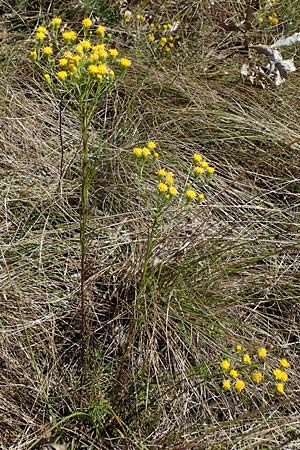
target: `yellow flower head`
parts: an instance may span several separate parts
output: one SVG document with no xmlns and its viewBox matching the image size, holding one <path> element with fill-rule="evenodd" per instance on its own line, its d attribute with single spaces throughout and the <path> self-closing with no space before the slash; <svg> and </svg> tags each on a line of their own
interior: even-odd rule
<svg viewBox="0 0 300 450">
<path fill-rule="evenodd" d="M 259 23 L 263 23 L 264 22 L 264 18 L 262 17 L 260 17 L 257 19 Z"/>
<path fill-rule="evenodd" d="M 197 153 L 193 155 L 193 159 L 194 163 L 199 164 L 202 160 L 202 155 L 198 153 Z"/>
<path fill-rule="evenodd" d="M 62 58 L 60 59 L 59 60 L 59 65 L 63 67 L 66 66 L 67 66 L 68 62 L 68 59 L 66 58 Z"/>
<path fill-rule="evenodd" d="M 62 21 L 63 20 L 59 17 L 54 17 L 51 22 L 51 25 L 57 28 L 61 25 Z"/>
<path fill-rule="evenodd" d="M 208 164 L 206 161 L 202 161 L 201 163 L 201 167 L 207 169 L 209 165 Z"/>
<path fill-rule="evenodd" d="M 100 35 L 101 37 L 105 37 L 104 36 L 106 30 L 106 27 L 104 26 L 98 26 L 96 30 L 96 33 Z"/>
<path fill-rule="evenodd" d="M 115 76 L 115 72 L 113 70 L 109 70 L 109 76 L 112 80 Z"/>
<path fill-rule="evenodd" d="M 262 381 L 263 377 L 262 373 L 260 371 L 257 371 L 253 372 L 251 377 L 254 382 L 258 384 L 259 383 Z"/>
<path fill-rule="evenodd" d="M 236 390 L 239 392 L 240 392 L 245 388 L 245 384 L 244 381 L 240 380 L 238 380 L 234 383 L 236 384 L 234 385 Z"/>
<path fill-rule="evenodd" d="M 126 58 L 120 58 L 119 63 L 120 61 L 121 66 L 125 68 L 129 68 L 131 65 L 131 60 L 130 60 Z"/>
<path fill-rule="evenodd" d="M 117 49 L 115 48 L 111 48 L 109 51 L 109 55 L 114 58 L 118 56 L 119 53 Z"/>
<path fill-rule="evenodd" d="M 169 192 L 170 196 L 176 196 L 178 193 L 177 189 L 173 186 L 170 186 L 169 188 Z"/>
<path fill-rule="evenodd" d="M 284 385 L 283 383 L 279 383 L 276 385 L 276 389 L 278 393 L 282 394 L 284 391 Z"/>
<path fill-rule="evenodd" d="M 284 368 L 288 368 L 290 367 L 290 363 L 284 358 L 282 360 L 281 358 L 280 365 Z"/>
<path fill-rule="evenodd" d="M 155 36 L 151 33 L 149 34 L 148 34 L 147 38 L 149 42 L 153 42 L 155 40 Z"/>
<path fill-rule="evenodd" d="M 36 50 L 34 50 L 30 52 L 30 55 L 33 60 L 36 61 L 37 57 L 37 53 Z"/>
<path fill-rule="evenodd" d="M 81 45 L 83 50 L 87 50 L 91 48 L 91 44 L 89 40 L 83 40 L 80 42 L 80 46 Z"/>
<path fill-rule="evenodd" d="M 174 174 L 171 172 L 167 172 L 165 176 L 165 183 L 169 186 L 173 185 L 174 183 Z"/>
<path fill-rule="evenodd" d="M 203 168 L 199 166 L 195 166 L 194 169 L 194 175 L 195 177 L 199 177 L 199 176 L 203 175 L 204 171 L 204 169 Z"/>
<path fill-rule="evenodd" d="M 236 351 L 240 352 L 241 350 L 242 352 L 242 347 L 239 343 L 237 346 L 236 344 Z"/>
<path fill-rule="evenodd" d="M 51 56 L 53 53 L 53 48 L 49 46 L 47 46 L 43 48 L 43 55 L 47 56 Z"/>
<path fill-rule="evenodd" d="M 215 172 L 215 168 L 213 167 L 208 166 L 206 169 L 208 175 L 211 175 Z"/>
<path fill-rule="evenodd" d="M 230 380 L 224 380 L 223 383 L 223 389 L 226 390 L 230 390 L 231 388 L 231 384 Z"/>
<path fill-rule="evenodd" d="M 221 364 L 220 364 L 222 369 L 224 370 L 228 370 L 230 367 L 230 360 L 228 359 L 224 359 L 226 360 L 222 360 Z"/>
<path fill-rule="evenodd" d="M 101 64 L 97 66 L 97 73 L 103 75 L 109 74 L 108 73 L 108 68 L 105 64 Z"/>
<path fill-rule="evenodd" d="M 50 84 L 51 80 L 51 78 L 49 74 L 47 72 L 45 75 L 44 73 L 44 78 L 46 81 L 46 82 Z"/>
<path fill-rule="evenodd" d="M 101 81 L 99 82 L 103 81 L 103 75 L 99 74 L 97 74 L 97 77 L 98 81 Z"/>
<path fill-rule="evenodd" d="M 44 26 L 38 26 L 36 31 L 39 33 L 41 33 L 46 34 L 47 32 L 47 28 Z"/>
<path fill-rule="evenodd" d="M 62 36 L 64 40 L 68 43 L 68 42 L 75 41 L 77 37 L 77 33 L 75 31 L 69 30 L 70 31 L 66 31 L 62 32 Z"/>
<path fill-rule="evenodd" d="M 66 71 L 59 71 L 58 73 L 57 71 L 57 76 L 60 80 L 64 81 L 67 77 L 68 75 Z"/>
<path fill-rule="evenodd" d="M 142 149 L 142 151 L 143 157 L 148 158 L 151 152 L 150 152 L 149 148 L 145 147 Z"/>
<path fill-rule="evenodd" d="M 155 159 L 159 158 L 160 154 L 159 156 L 159 153 L 155 152 L 153 154 L 153 158 Z"/>
<path fill-rule="evenodd" d="M 82 20 L 82 24 L 85 29 L 89 29 L 92 25 L 93 23 L 91 19 L 89 18 L 85 18 Z"/>
<path fill-rule="evenodd" d="M 140 157 L 142 156 L 142 152 L 143 152 L 142 148 L 138 147 L 134 147 L 136 148 L 133 148 L 133 153 L 136 157 Z"/>
<path fill-rule="evenodd" d="M 158 191 L 161 193 L 167 193 L 168 191 L 168 186 L 164 183 L 160 182 L 157 187 Z"/>
<path fill-rule="evenodd" d="M 238 378 L 239 374 L 237 370 L 233 369 L 231 370 L 230 370 L 229 374 L 234 378 Z"/>
<path fill-rule="evenodd" d="M 171 50 L 174 46 L 174 43 L 173 42 L 169 42 L 168 46 L 169 44 L 169 48 L 171 48 Z"/>
<path fill-rule="evenodd" d="M 186 191 L 185 196 L 186 197 L 188 201 L 190 201 L 194 200 L 197 196 L 196 192 L 194 190 L 190 189 Z"/>
<path fill-rule="evenodd" d="M 267 352 L 266 348 L 262 347 L 263 348 L 259 348 L 258 352 L 258 356 L 263 359 L 267 356 Z"/>
<path fill-rule="evenodd" d="M 155 24 L 153 23 L 151 23 L 150 26 L 151 29 L 154 29 L 155 28 Z"/>
<path fill-rule="evenodd" d="M 157 146 L 155 142 L 154 141 L 150 141 L 147 143 L 147 147 L 151 150 L 154 150 Z"/>
<path fill-rule="evenodd" d="M 98 73 L 98 66 L 97 66 L 93 64 L 89 65 L 87 69 L 89 74 L 92 75 L 97 75 Z"/>
<path fill-rule="evenodd" d="M 75 64 L 71 63 L 73 64 L 69 64 L 68 69 L 70 72 L 71 73 L 75 73 L 77 72 L 77 68 Z"/>
<path fill-rule="evenodd" d="M 204 194 L 202 193 L 200 194 L 199 194 L 197 199 L 199 203 L 203 201 L 204 199 Z"/>
<path fill-rule="evenodd" d="M 246 364 L 251 364 L 251 359 L 249 355 L 249 353 L 248 355 L 247 353 L 243 355 L 243 362 Z"/>
<path fill-rule="evenodd" d="M 174 36 L 170 35 L 169 37 L 169 41 L 172 42 L 174 41 Z"/>
<path fill-rule="evenodd" d="M 284 371 L 278 368 L 277 368 L 273 370 L 273 374 L 276 380 L 280 381 L 285 382 L 288 380 L 288 374 Z"/>
<path fill-rule="evenodd" d="M 36 40 L 41 41 L 43 41 L 45 39 L 46 35 L 45 33 L 41 32 L 37 32 L 35 35 Z"/>
<path fill-rule="evenodd" d="M 157 175 L 161 178 L 165 177 L 166 176 L 166 172 L 165 169 L 160 169 L 157 171 Z"/>
</svg>

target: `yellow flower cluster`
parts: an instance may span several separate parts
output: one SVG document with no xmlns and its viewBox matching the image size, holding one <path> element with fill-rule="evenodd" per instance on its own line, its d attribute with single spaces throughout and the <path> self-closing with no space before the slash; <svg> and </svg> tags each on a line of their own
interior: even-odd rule
<svg viewBox="0 0 300 450">
<path fill-rule="evenodd" d="M 194 176 L 197 178 L 206 175 L 211 176 L 215 173 L 215 168 L 210 166 L 209 165 L 207 161 L 205 161 L 202 155 L 196 152 L 193 156 L 194 169 L 193 170 Z"/>
<path fill-rule="evenodd" d="M 279 21 L 278 17 L 276 12 L 275 11 L 270 14 L 269 14 L 267 18 L 269 22 L 270 24 L 274 26 L 278 25 Z M 265 15 L 260 15 L 257 19 L 257 20 L 260 24 L 264 24 L 266 19 L 266 17 L 263 16 Z"/>
<path fill-rule="evenodd" d="M 143 160 L 148 159 L 151 155 L 154 160 L 158 158 L 160 156 L 159 155 L 156 149 L 157 148 L 157 144 L 153 141 L 149 141 L 146 145 L 145 147 L 134 147 L 133 149 L 133 153 L 136 158 L 142 158 Z"/>
<path fill-rule="evenodd" d="M 29 53 L 31 57 L 44 71 L 44 78 L 49 85 L 53 79 L 63 82 L 68 81 L 79 86 L 87 86 L 85 81 L 89 77 L 97 83 L 110 83 L 115 77 L 115 69 L 112 65 L 116 65 L 117 70 L 127 70 L 131 65 L 131 60 L 126 57 L 118 58 L 119 52 L 117 48 L 108 48 L 104 42 L 106 28 L 100 24 L 96 29 L 94 35 L 92 31 L 93 23 L 92 19 L 86 18 L 82 19 L 83 35 L 82 39 L 76 31 L 67 29 L 61 32 L 61 40 L 59 40 L 58 32 L 62 22 L 61 17 L 54 17 L 50 23 L 49 30 L 43 25 L 37 26 L 35 37 L 35 49 Z M 43 41 L 47 39 L 47 44 L 43 46 Z"/>
<path fill-rule="evenodd" d="M 162 194 L 168 199 L 177 195 L 178 194 L 178 190 L 177 189 L 174 185 L 174 176 L 173 172 L 169 172 L 164 169 L 160 169 L 157 171 L 157 175 L 160 180 L 157 186 L 157 188 L 158 192 Z"/>
<path fill-rule="evenodd" d="M 275 392 L 282 394 L 285 388 L 284 382 L 285 384 L 288 380 L 288 373 L 282 369 L 287 369 L 291 366 L 287 359 L 284 358 L 280 360 L 280 368 L 272 370 L 270 365 L 266 364 L 264 361 L 268 353 L 266 347 L 260 347 L 255 354 L 250 357 L 249 353 L 243 353 L 243 345 L 237 344 L 234 350 L 238 353 L 242 353 L 241 357 L 233 354 L 233 359 L 228 358 L 224 359 L 220 362 L 220 366 L 224 374 L 227 374 L 230 378 L 223 380 L 222 386 L 225 391 L 230 391 L 233 386 L 236 391 L 240 392 L 246 388 L 246 381 L 251 389 L 251 383 L 258 385 L 263 382 L 263 380 L 269 381 L 273 379 L 277 382 L 275 386 Z M 231 384 L 233 380 L 235 384 Z"/>
<path fill-rule="evenodd" d="M 174 36 L 174 32 L 176 31 L 171 23 L 155 23 L 150 19 L 146 18 L 143 14 L 138 14 L 134 16 L 128 9 L 124 15 L 124 20 L 125 24 L 129 24 L 131 22 L 137 27 L 139 31 L 145 31 L 146 33 L 148 42 L 154 45 L 158 49 L 166 53 L 170 53 L 175 46 L 176 36 Z M 175 28 L 177 28 L 178 24 L 177 22 Z"/>
</svg>

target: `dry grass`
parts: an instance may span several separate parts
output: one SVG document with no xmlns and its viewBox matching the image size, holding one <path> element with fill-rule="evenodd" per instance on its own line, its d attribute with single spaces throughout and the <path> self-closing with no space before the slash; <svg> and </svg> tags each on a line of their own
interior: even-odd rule
<svg viewBox="0 0 300 450">
<path fill-rule="evenodd" d="M 59 105 L 33 73 L 25 51 L 28 37 L 16 14 L 9 18 L 15 25 L 11 30 L 7 20 L 2 25 L 5 37 L 1 67 L 0 109 L 1 263 L 0 282 L 1 340 L 0 444 L 4 450 L 39 448 L 51 438 L 68 443 L 68 449 L 245 449 L 298 448 L 300 422 L 299 381 L 300 298 L 299 209 L 299 80 L 297 73 L 277 91 L 258 89 L 244 84 L 238 79 L 239 54 L 227 59 L 233 37 L 219 28 L 211 17 L 204 22 L 205 2 L 184 2 L 178 10 L 177 2 L 165 2 L 161 9 L 149 2 L 147 7 L 168 18 L 188 11 L 192 27 L 183 26 L 181 45 L 170 59 L 152 58 L 149 48 L 137 42 L 131 52 L 138 56 L 131 74 L 111 97 L 101 105 L 93 126 L 92 155 L 95 162 L 95 176 L 91 192 L 93 206 L 89 224 L 89 275 L 88 284 L 89 361 L 84 389 L 84 410 L 78 410 L 80 338 L 79 295 L 79 152 L 80 136 L 77 118 L 68 110 L 63 110 L 64 180 L 59 188 L 60 164 Z M 129 155 L 132 147 L 149 139 L 156 140 L 167 166 L 183 181 L 193 152 L 200 151 L 218 169 L 214 181 L 205 188 L 206 200 L 198 209 L 173 221 L 174 209 L 168 212 L 155 247 L 150 285 L 139 308 L 135 307 L 140 273 L 154 201 L 155 180 L 149 176 L 142 192 L 137 190 L 134 179 L 134 163 Z M 255 391 L 244 397 L 224 393 L 220 388 L 219 360 L 239 341 L 253 351 L 262 344 L 270 349 L 270 364 L 275 367 L 279 355 L 285 355 L 292 363 L 286 397 L 266 396 L 265 403 Z M 98 131 L 105 120 L 104 152 L 98 153 Z M 37 16 L 27 11 L 33 22 Z"/>
</svg>

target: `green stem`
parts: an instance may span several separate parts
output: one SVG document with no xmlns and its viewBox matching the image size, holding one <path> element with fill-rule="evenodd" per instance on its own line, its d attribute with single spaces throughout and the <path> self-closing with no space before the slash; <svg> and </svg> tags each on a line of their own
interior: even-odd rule
<svg viewBox="0 0 300 450">
<path fill-rule="evenodd" d="M 86 289 L 85 289 L 87 262 L 87 237 L 88 205 L 89 170 L 88 163 L 88 133 L 87 112 L 85 107 L 82 113 L 82 147 L 81 170 L 81 174 L 82 178 L 81 183 L 81 203 L 80 226 L 80 239 L 81 261 L 80 284 L 81 308 L 81 379 L 80 400 L 80 404 L 82 407 L 84 376 L 84 372 L 86 360 Z"/>
</svg>

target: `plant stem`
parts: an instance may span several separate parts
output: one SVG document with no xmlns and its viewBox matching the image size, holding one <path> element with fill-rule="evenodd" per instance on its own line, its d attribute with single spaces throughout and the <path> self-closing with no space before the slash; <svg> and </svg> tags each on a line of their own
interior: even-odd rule
<svg viewBox="0 0 300 450">
<path fill-rule="evenodd" d="M 83 108 L 82 113 L 82 147 L 81 170 L 81 202 L 80 225 L 80 242 L 81 260 L 80 283 L 81 309 L 81 375 L 80 404 L 82 408 L 84 376 L 84 372 L 86 360 L 86 294 L 85 283 L 86 279 L 87 239 L 86 232 L 87 234 L 88 208 L 88 194 L 89 178 L 88 155 L 88 129 L 87 112 L 86 108 Z"/>
</svg>

